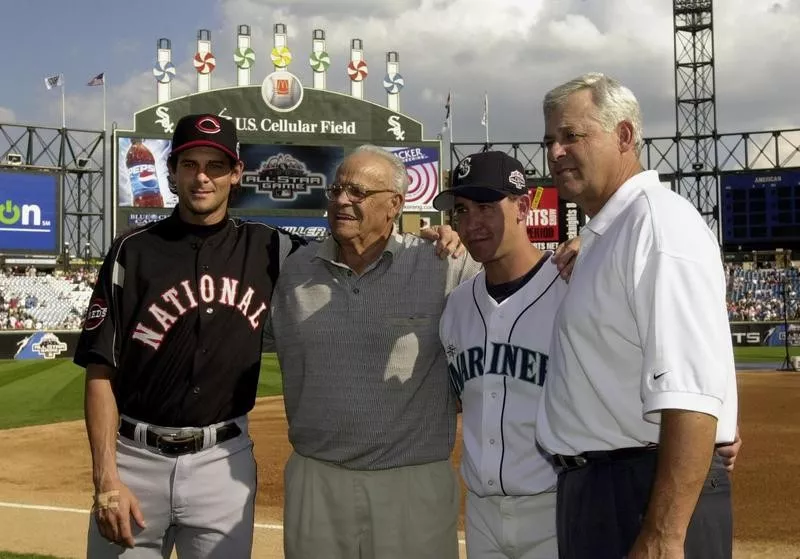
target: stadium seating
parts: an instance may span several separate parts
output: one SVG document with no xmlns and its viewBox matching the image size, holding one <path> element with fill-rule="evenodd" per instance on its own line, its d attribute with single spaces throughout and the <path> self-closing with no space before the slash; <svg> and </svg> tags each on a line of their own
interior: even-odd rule
<svg viewBox="0 0 800 559">
<path fill-rule="evenodd" d="M 62 329 L 79 329 L 97 277 L 97 268 L 81 269 L 68 272 L 45 273 L 29 268 L 25 270 L 7 270 L 0 272 L 0 330 L 9 328 Z M 800 270 L 796 268 L 781 270 L 767 268 L 747 269 L 729 263 L 726 267 L 728 278 L 728 312 L 731 321 L 778 321 L 783 319 L 783 286 L 788 284 L 788 320 L 800 320 Z"/>
<path fill-rule="evenodd" d="M 0 274 L 0 307 L 0 330 L 12 327 L 9 323 L 9 317 L 24 323 L 28 318 L 27 325 L 37 329 L 76 329 L 80 327 L 84 313 L 88 305 L 96 275 L 96 270 L 74 272 L 66 275 L 38 274 L 30 269 L 21 274 Z"/>
<path fill-rule="evenodd" d="M 728 266 L 728 302 L 729 320 L 734 321 L 776 321 L 783 320 L 784 286 L 788 287 L 787 299 L 789 320 L 800 320 L 800 301 L 798 297 L 800 290 L 800 269 L 793 267 L 786 270 L 769 268 L 747 269 L 737 266 Z"/>
</svg>

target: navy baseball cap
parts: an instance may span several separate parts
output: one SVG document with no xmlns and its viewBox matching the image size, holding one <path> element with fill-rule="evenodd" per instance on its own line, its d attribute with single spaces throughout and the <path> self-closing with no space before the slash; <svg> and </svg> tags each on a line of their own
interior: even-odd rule
<svg viewBox="0 0 800 559">
<path fill-rule="evenodd" d="M 182 151 L 196 147 L 212 147 L 222 151 L 235 160 L 239 162 L 239 144 L 234 123 L 227 119 L 211 114 L 196 114 L 182 117 L 178 122 L 173 135 L 171 152 L 169 158 L 171 159 Z"/>
<path fill-rule="evenodd" d="M 528 193 L 523 165 L 516 159 L 503 152 L 497 151 L 487 151 L 470 155 L 461 160 L 456 169 L 452 173 L 451 187 L 438 195 L 433 201 L 434 208 L 440 211 L 447 211 L 453 209 L 456 196 L 479 202 L 497 202 L 508 196 L 517 195 L 523 195 Z"/>
</svg>

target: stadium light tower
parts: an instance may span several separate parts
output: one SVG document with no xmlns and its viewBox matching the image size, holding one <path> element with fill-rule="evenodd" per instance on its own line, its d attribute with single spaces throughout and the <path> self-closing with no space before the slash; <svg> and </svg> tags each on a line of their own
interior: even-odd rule
<svg viewBox="0 0 800 559">
<path fill-rule="evenodd" d="M 677 161 L 675 179 L 675 190 L 692 202 L 719 238 L 720 234 L 717 141 L 713 27 L 713 0 L 673 0 L 676 125 Z"/>
</svg>

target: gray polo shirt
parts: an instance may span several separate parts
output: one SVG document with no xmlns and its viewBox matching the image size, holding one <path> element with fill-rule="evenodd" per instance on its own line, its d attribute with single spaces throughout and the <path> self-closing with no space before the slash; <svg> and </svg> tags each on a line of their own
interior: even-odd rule
<svg viewBox="0 0 800 559">
<path fill-rule="evenodd" d="M 447 294 L 460 282 L 476 274 L 480 266 L 468 257 L 439 259 L 431 243 L 416 236 L 393 234 L 381 256 L 359 276 L 344 264 L 336 262 L 337 244 L 333 238 L 302 247 L 288 257 L 274 290 L 271 306 L 271 331 L 281 366 L 290 443 L 299 454 L 352 469 L 375 470 L 447 460 L 453 448 L 456 428 L 455 400 L 450 388 L 445 355 L 437 333 Z"/>
</svg>

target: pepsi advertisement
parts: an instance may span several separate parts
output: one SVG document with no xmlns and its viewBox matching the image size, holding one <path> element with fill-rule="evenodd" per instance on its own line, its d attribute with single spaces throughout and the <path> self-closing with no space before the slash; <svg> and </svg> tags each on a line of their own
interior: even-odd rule
<svg viewBox="0 0 800 559">
<path fill-rule="evenodd" d="M 122 207 L 153 208 L 173 208 L 177 202 L 177 196 L 169 190 L 167 159 L 171 149 L 171 140 L 162 140 L 119 137 L 118 142 L 117 197 L 117 206 Z"/>
<path fill-rule="evenodd" d="M 344 158 L 344 148 L 339 146 L 302 146 L 246 144 L 240 146 L 240 156 L 244 164 L 244 171 L 241 181 L 241 190 L 231 201 L 231 209 L 254 211 L 280 209 L 305 210 L 324 210 L 326 206 L 325 188 L 333 179 L 337 167 Z M 153 214 L 147 209 L 162 208 L 173 208 L 177 203 L 177 196 L 170 191 L 167 161 L 171 148 L 171 140 L 128 138 L 120 137 L 118 141 L 117 204 L 119 208 L 142 208 L 136 212 L 143 215 Z"/>
<path fill-rule="evenodd" d="M 59 250 L 60 213 L 58 175 L 51 174 L 24 172 L 10 172 L 2 171 L 0 175 L 0 252 L 21 252 L 41 254 L 57 254 Z"/>
</svg>

